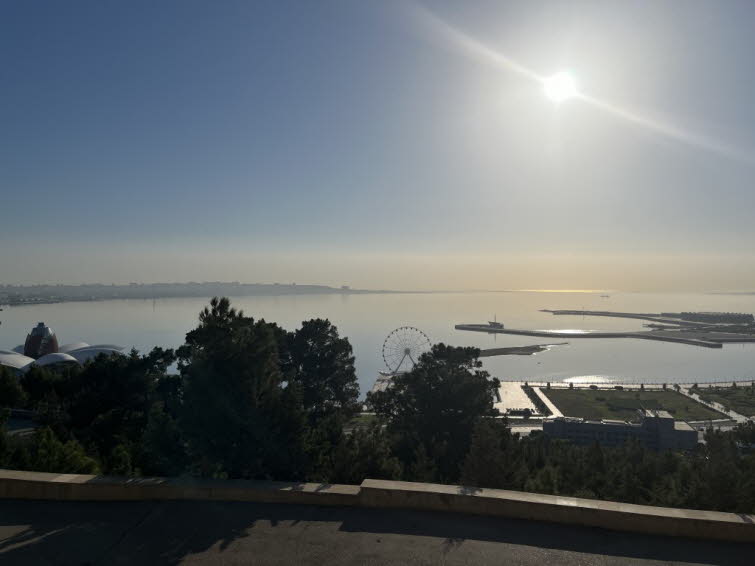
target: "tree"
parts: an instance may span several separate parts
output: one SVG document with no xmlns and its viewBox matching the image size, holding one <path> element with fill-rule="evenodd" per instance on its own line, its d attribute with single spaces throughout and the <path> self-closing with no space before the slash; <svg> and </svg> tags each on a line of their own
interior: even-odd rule
<svg viewBox="0 0 755 566">
<path fill-rule="evenodd" d="M 205 476 L 251 478 L 300 479 L 305 473 L 305 464 L 302 442 L 306 417 L 301 407 L 301 390 L 294 384 L 284 385 L 278 362 L 279 328 L 262 320 L 256 321 L 231 307 L 228 298 L 216 298 L 199 314 L 199 325 L 186 335 L 186 343 L 178 351 L 179 367 L 184 380 L 184 399 L 179 424 L 187 440 L 190 456 L 198 472 Z"/>
<path fill-rule="evenodd" d="M 474 348 L 459 348 L 437 343 L 430 352 L 423 355 L 416 366 L 409 372 L 395 376 L 391 387 L 383 391 L 368 394 L 367 403 L 386 424 L 397 455 L 407 470 L 411 468 L 418 455 L 425 454 L 435 465 L 434 479 L 450 483 L 458 481 L 461 466 L 468 451 L 474 425 L 480 417 L 498 415 L 493 406 L 494 393 L 498 386 L 498 381 L 488 379 L 488 374 L 480 369 L 479 350 Z"/>
<path fill-rule="evenodd" d="M 505 418 L 499 419 L 481 418 L 475 425 L 470 448 L 463 465 L 461 480 L 464 485 L 472 486 L 498 488 L 510 488 L 515 470 L 511 460 L 513 450 L 510 445 L 512 440 L 510 430 L 507 425 Z"/>
<path fill-rule="evenodd" d="M 12 370 L 4 366 L 0 366 L 0 407 L 15 408 L 21 408 L 26 405 L 27 395 L 19 383 L 19 380 Z"/>
<path fill-rule="evenodd" d="M 138 460 L 141 441 L 146 427 L 155 389 L 169 366 L 175 359 L 174 351 L 155 348 L 147 356 L 141 356 L 134 350 L 128 355 L 99 356 L 78 372 L 73 372 L 59 389 L 68 411 L 68 426 L 72 434 L 89 449 L 97 453 L 105 471 L 113 473 L 130 473 L 131 465 Z M 124 450 L 129 452 L 125 458 Z"/>
<path fill-rule="evenodd" d="M 185 439 L 179 425 L 178 420 L 181 413 L 183 390 L 183 383 L 180 375 L 165 375 L 158 380 L 152 398 L 152 403 L 141 443 L 138 465 L 142 473 L 146 475 L 175 476 L 186 472 L 189 463 Z"/>
<path fill-rule="evenodd" d="M 315 418 L 328 414 L 339 413 L 346 421 L 359 411 L 358 399 L 359 389 L 355 371 L 353 351 L 348 339 L 340 337 L 337 328 L 326 319 L 313 319 L 302 323 L 301 328 L 286 335 L 284 346 L 281 350 L 281 370 L 288 381 L 300 385 L 304 409 Z"/>
<path fill-rule="evenodd" d="M 10 456 L 9 458 L 9 444 L 6 429 L 6 424 L 10 414 L 9 408 L 0 408 L 0 467 L 5 468 L 13 467 L 9 465 Z"/>
<path fill-rule="evenodd" d="M 12 438 L 10 455 L 6 457 L 6 464 L 15 469 L 60 473 L 68 473 L 89 474 L 98 472 L 97 462 L 86 454 L 82 446 L 75 440 L 70 440 L 64 443 L 58 439 L 51 429 L 44 427 L 36 430 L 30 438 Z"/>
<path fill-rule="evenodd" d="M 401 474 L 401 465 L 398 459 L 392 455 L 389 439 L 380 425 L 375 423 L 366 429 L 357 428 L 350 434 L 344 436 L 339 444 L 335 448 L 333 455 L 333 468 L 330 474 L 330 482 L 338 483 L 359 484 L 366 478 L 381 479 L 399 479 Z"/>
<path fill-rule="evenodd" d="M 359 389 L 354 366 L 354 356 L 348 339 L 339 337 L 337 328 L 325 319 L 313 319 L 302 323 L 302 327 L 296 331 L 280 334 L 279 349 L 280 363 L 284 381 L 299 391 L 302 406 L 306 414 L 308 426 L 304 438 L 304 448 L 309 461 L 307 478 L 315 481 L 327 481 L 337 465 L 334 461 L 334 450 L 344 442 L 343 428 L 359 410 L 358 395 Z"/>
<path fill-rule="evenodd" d="M 36 404 L 48 395 L 55 391 L 56 382 L 60 381 L 59 375 L 55 374 L 46 368 L 37 366 L 32 364 L 24 374 L 19 378 L 19 382 L 27 395 L 28 399 L 28 403 L 31 408 L 36 408 Z"/>
<path fill-rule="evenodd" d="M 179 475 L 185 471 L 188 465 L 188 459 L 183 436 L 176 420 L 160 403 L 154 403 L 150 412 L 141 445 L 140 464 L 141 472 L 146 475 L 173 476 Z"/>
</svg>

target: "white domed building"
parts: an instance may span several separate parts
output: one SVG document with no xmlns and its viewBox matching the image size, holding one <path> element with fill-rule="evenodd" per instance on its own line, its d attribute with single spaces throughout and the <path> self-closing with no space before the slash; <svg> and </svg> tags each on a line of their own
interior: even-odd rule
<svg viewBox="0 0 755 566">
<path fill-rule="evenodd" d="M 8 367 L 19 373 L 24 373 L 32 367 L 75 365 L 82 365 L 100 354 L 111 355 L 115 354 L 122 355 L 124 348 L 113 344 L 103 344 L 91 345 L 85 342 L 79 342 L 58 346 L 57 337 L 52 329 L 40 321 L 32 330 L 28 336 L 24 345 L 20 345 L 12 350 L 0 350 L 0 366 Z"/>
</svg>

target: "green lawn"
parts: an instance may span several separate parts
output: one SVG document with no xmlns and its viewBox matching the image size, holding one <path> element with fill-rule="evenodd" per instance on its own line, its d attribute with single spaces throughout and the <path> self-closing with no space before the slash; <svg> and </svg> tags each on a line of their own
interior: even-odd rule
<svg viewBox="0 0 755 566">
<path fill-rule="evenodd" d="M 595 420 L 606 419 L 624 420 L 635 422 L 639 421 L 638 408 L 666 410 L 678 420 L 702 420 L 724 418 L 722 414 L 699 403 L 675 391 L 669 390 L 658 390 L 647 391 L 633 390 L 552 389 L 551 389 L 541 389 L 565 416 L 576 417 Z"/>
<path fill-rule="evenodd" d="M 745 416 L 755 416 L 755 389 L 749 386 L 725 387 L 703 387 L 693 390 L 705 401 L 710 402 L 712 401 L 717 402 L 732 410 Z"/>
<path fill-rule="evenodd" d="M 370 424 L 371 425 L 378 420 L 376 415 L 372 413 L 360 413 L 345 425 L 344 430 L 349 431 L 353 430 L 357 428 L 364 429 L 369 428 Z"/>
</svg>

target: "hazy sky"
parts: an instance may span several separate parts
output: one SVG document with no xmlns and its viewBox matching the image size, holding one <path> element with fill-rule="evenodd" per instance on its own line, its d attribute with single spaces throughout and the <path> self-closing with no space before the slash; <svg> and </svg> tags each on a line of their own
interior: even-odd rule
<svg viewBox="0 0 755 566">
<path fill-rule="evenodd" d="M 2 0 L 0 14 L 0 283 L 199 280 L 288 281 L 394 288 L 484 288 L 755 289 L 755 65 L 754 2 L 550 2 L 160 1 Z M 574 75 L 584 96 L 557 104 L 545 97 L 538 79 L 566 69 Z"/>
</svg>

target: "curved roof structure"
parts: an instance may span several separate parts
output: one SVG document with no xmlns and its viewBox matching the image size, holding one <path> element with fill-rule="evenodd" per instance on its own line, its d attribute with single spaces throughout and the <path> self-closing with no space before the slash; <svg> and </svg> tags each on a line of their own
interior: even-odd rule
<svg viewBox="0 0 755 566">
<path fill-rule="evenodd" d="M 77 343 L 66 344 L 59 347 L 58 351 L 60 352 L 67 353 L 71 351 L 90 347 L 90 344 L 83 342 L 75 342 Z"/>
<path fill-rule="evenodd" d="M 87 348 L 94 348 L 114 350 L 121 352 L 124 350 L 124 347 L 118 345 L 110 344 L 97 344 L 93 345 L 88 345 Z"/>
<path fill-rule="evenodd" d="M 25 371 L 35 360 L 32 358 L 13 352 L 4 351 L 0 353 L 0 365 L 5 366 L 18 371 Z"/>
<path fill-rule="evenodd" d="M 124 347 L 112 344 L 101 344 L 91 345 L 85 342 L 75 342 L 58 347 L 57 340 L 51 328 L 42 323 L 38 323 L 29 334 L 25 345 L 20 345 L 12 350 L 0 350 L 0 366 L 6 366 L 17 371 L 25 372 L 33 365 L 41 367 L 69 363 L 83 364 L 101 354 L 123 354 Z M 33 356 L 29 356 L 27 350 L 34 352 Z"/>
<path fill-rule="evenodd" d="M 89 347 L 68 352 L 69 355 L 77 360 L 81 365 L 101 354 L 111 355 L 114 354 L 118 354 L 122 355 L 122 351 L 119 349 L 103 347 Z"/>
<path fill-rule="evenodd" d="M 72 356 L 66 353 L 60 352 L 48 354 L 39 358 L 35 361 L 33 363 L 38 366 L 45 366 L 60 363 L 70 363 L 79 364 L 78 360 Z"/>
</svg>

